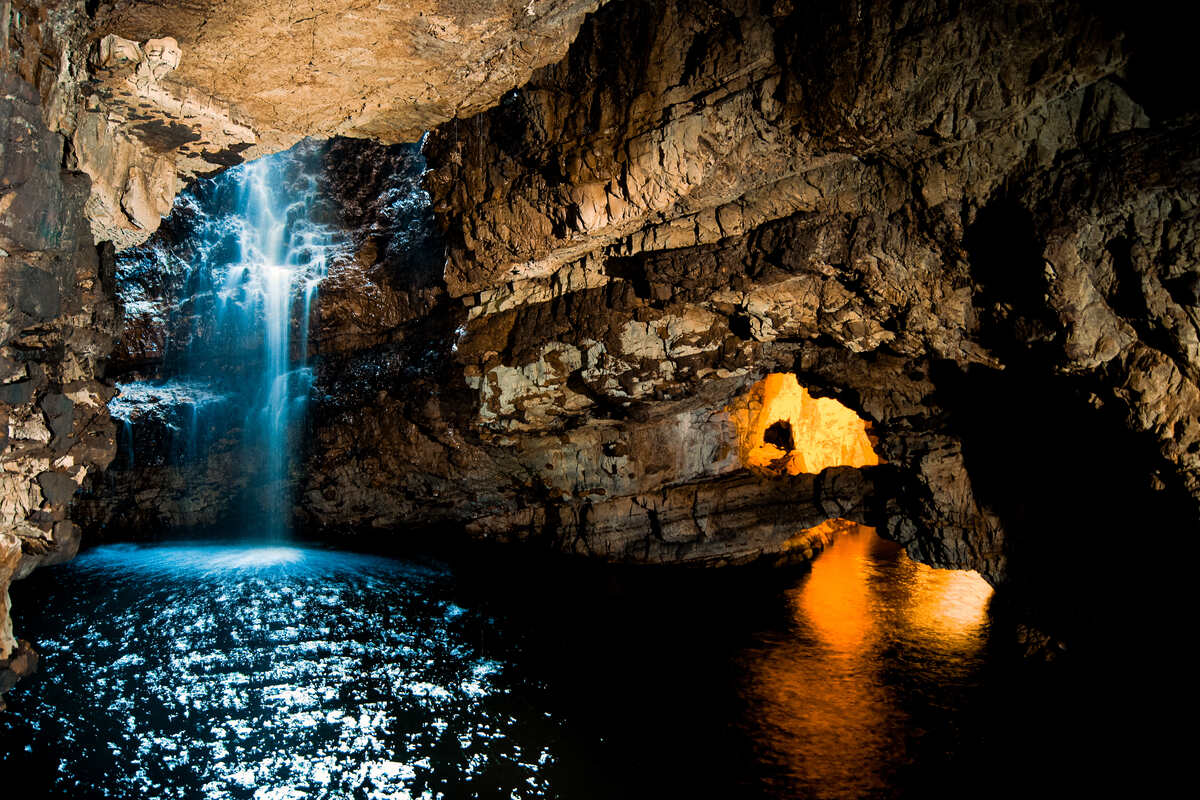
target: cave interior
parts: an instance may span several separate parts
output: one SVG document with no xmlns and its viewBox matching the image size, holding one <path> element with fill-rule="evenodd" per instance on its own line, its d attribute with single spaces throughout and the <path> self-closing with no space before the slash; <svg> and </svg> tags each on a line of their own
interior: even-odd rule
<svg viewBox="0 0 1200 800">
<path fill-rule="evenodd" d="M 879 558 L 940 572 L 906 574 L 913 624 L 962 638 L 986 617 L 990 658 L 1039 671 L 1028 692 L 1047 699 L 1064 683 L 1102 687 L 1155 670 L 1153 693 L 1176 693 L 1179 659 L 1147 665 L 1146 653 L 1173 650 L 1188 585 L 1182 551 L 1200 521 L 1200 99 L 1186 29 L 1172 4 L 827 0 L 804 4 L 734 0 L 443 0 L 375 8 L 329 0 L 310 16 L 284 2 L 2 0 L 0 21 L 0 692 L 21 692 L 37 665 L 38 633 L 20 628 L 21 585 L 106 547 L 240 535 L 276 548 L 296 543 L 471 563 L 505 562 L 537 584 L 619 580 L 642 582 L 772 582 L 811 571 L 812 592 L 787 601 L 810 618 L 812 639 L 849 652 L 866 641 L 868 584 L 826 571 Z M 911 600 L 933 586 L 988 599 L 980 612 Z M 1142 713 L 1160 701 L 1132 695 L 1112 701 L 1121 713 Z M 1091 718 L 1082 701 L 1059 717 Z"/>
</svg>

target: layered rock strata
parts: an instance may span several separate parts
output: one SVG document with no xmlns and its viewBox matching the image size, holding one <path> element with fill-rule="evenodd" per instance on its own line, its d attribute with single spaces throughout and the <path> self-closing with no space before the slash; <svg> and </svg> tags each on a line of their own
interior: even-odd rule
<svg viewBox="0 0 1200 800">
<path fill-rule="evenodd" d="M 1171 90 L 1182 27 L 1149 8 L 1073 3 L 820 2 L 812 3 L 610 2 L 579 25 L 596 3 L 504 4 L 451 14 L 415 6 L 401 11 L 401 45 L 375 37 L 386 15 L 348 28 L 332 16 L 291 14 L 288 30 L 250 24 L 273 7 L 162 3 L 101 5 L 93 20 L 44 3 L 9 31 L 7 58 L 39 93 L 45 126 L 75 140 L 67 166 L 86 165 L 112 137 L 79 138 L 81 108 L 128 132 L 135 150 L 157 141 L 175 174 L 234 162 L 315 132 L 414 138 L 421 127 L 455 115 L 426 141 L 427 188 L 441 241 L 422 222 L 399 237 L 365 187 L 380 185 L 371 155 L 346 144 L 339 182 L 355 247 L 326 281 L 311 344 L 319 374 L 306 467 L 297 474 L 299 514 L 312 528 L 394 531 L 464 524 L 474 534 L 622 560 L 726 563 L 786 550 L 789 533 L 833 515 L 873 521 L 925 563 L 978 570 L 1052 629 L 1086 626 L 1077 597 L 1104 598 L 1111 556 L 1139 526 L 1194 528 L 1200 509 L 1196 237 L 1198 121 L 1195 91 Z M 870 422 L 880 467 L 796 478 L 752 473 L 737 455 L 737 431 L 726 409 L 768 373 L 792 372 L 814 396 L 835 398 Z M 97 236 L 128 244 L 150 234 L 146 224 L 169 200 L 166 168 L 130 155 L 145 183 L 123 167 L 94 178 L 87 209 Z M 181 88 L 223 101 L 196 99 L 229 140 L 191 139 L 192 123 L 153 110 L 181 99 Z M 126 348 L 153 366 L 162 331 L 150 319 L 126 330 Z M 422 91 L 412 79 L 422 57 L 450 68 Z M 308 91 L 311 111 L 296 115 L 286 97 Z M 80 221 L 81 192 L 63 219 Z M 23 455 L 21 487 L 37 478 Z M 517 41 L 539 43 L 520 60 Z"/>
<path fill-rule="evenodd" d="M 79 545 L 79 528 L 67 515 L 74 493 L 84 481 L 107 466 L 115 452 L 114 430 L 106 406 L 114 391 L 101 379 L 103 359 L 110 353 L 116 324 L 110 254 L 99 252 L 92 242 L 83 209 L 87 196 L 87 178 L 62 168 L 63 137 L 46 128 L 37 96 L 27 83 L 4 71 L 0 88 L 0 663 L 12 657 L 17 647 L 7 612 L 7 585 L 39 565 L 72 558 Z"/>
<path fill-rule="evenodd" d="M 550 429 L 570 438 L 606 419 L 666 420 L 681 407 L 724 401 L 767 370 L 794 370 L 806 386 L 834 395 L 869 419 L 895 484 L 885 529 L 925 563 L 977 569 L 996 585 L 1018 587 L 1050 618 L 1082 594 L 1102 595 L 1103 557 L 1136 525 L 1194 525 L 1200 514 L 1197 454 L 1195 251 L 1197 120 L 1194 92 L 1165 98 L 1170 23 L 1149 10 L 1135 18 L 1119 8 L 1037 3 L 655 3 L 610 5 L 589 19 L 564 61 L 535 73 L 528 84 L 485 115 L 440 127 L 427 144 L 430 192 L 448 240 L 447 290 L 469 308 L 457 351 L 483 436 L 523 448 L 515 435 Z M 719 390 L 712 376 L 731 376 Z"/>
</svg>

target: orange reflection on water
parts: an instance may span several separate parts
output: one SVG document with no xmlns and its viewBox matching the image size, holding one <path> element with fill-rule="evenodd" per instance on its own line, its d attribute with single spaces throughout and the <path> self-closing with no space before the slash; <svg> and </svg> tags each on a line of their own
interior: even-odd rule
<svg viewBox="0 0 1200 800">
<path fill-rule="evenodd" d="M 905 556 L 903 560 L 910 588 L 905 609 L 908 625 L 927 636 L 939 638 L 946 642 L 957 640 L 961 643 L 968 643 L 979 634 L 986 621 L 987 606 L 993 591 L 991 586 L 974 571 L 934 569 L 910 560 Z"/>
<path fill-rule="evenodd" d="M 792 613 L 792 630 L 749 655 L 747 696 L 757 737 L 770 744 L 766 759 L 792 782 L 785 789 L 808 796 L 864 796 L 883 789 L 904 757 L 904 731 L 912 724 L 906 700 L 883 670 L 898 659 L 931 677 L 944 675 L 950 680 L 975 665 L 985 638 L 990 587 L 976 573 L 938 570 L 911 561 L 898 545 L 880 539 L 871 528 L 857 526 L 853 531 L 839 534 L 831 546 L 813 562 L 811 573 L 786 594 Z"/>
<path fill-rule="evenodd" d="M 937 569 L 911 560 L 898 545 L 879 538 L 872 528 L 860 525 L 841 537 L 813 564 L 812 572 L 797 594 L 798 609 L 829 646 L 838 650 L 861 646 L 865 636 L 884 624 L 931 640 L 970 639 L 984 625 L 992 588 L 974 571 Z"/>
<path fill-rule="evenodd" d="M 800 593 L 790 598 L 798 613 L 805 615 L 824 643 L 837 652 L 852 652 L 861 648 L 873 625 L 873 620 L 868 603 L 867 572 L 861 568 L 862 551 L 858 544 L 867 538 L 858 534 L 857 526 L 844 535 L 813 563 L 812 571 Z"/>
<path fill-rule="evenodd" d="M 832 398 L 813 398 L 792 373 L 772 373 L 752 386 L 745 395 L 735 400 L 727 409 L 738 433 L 739 459 L 747 466 L 792 474 L 815 474 L 828 467 L 843 466 L 861 467 L 881 463 L 868 437 L 868 424 L 853 411 Z M 781 436 L 792 440 L 792 448 L 786 449 L 768 440 L 768 429 L 781 423 L 786 425 Z"/>
</svg>

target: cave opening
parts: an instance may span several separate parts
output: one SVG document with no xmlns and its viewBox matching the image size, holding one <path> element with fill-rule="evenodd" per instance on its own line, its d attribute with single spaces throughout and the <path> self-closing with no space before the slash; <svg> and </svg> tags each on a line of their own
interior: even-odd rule
<svg viewBox="0 0 1200 800">
<path fill-rule="evenodd" d="M 834 398 L 814 396 L 800 384 L 794 373 L 771 373 L 755 383 L 727 406 L 726 410 L 735 427 L 738 456 L 741 463 L 751 469 L 775 473 L 798 474 L 815 474 L 835 466 L 864 467 L 882 463 L 874 448 L 869 422 Z"/>
<path fill-rule="evenodd" d="M 861 530 L 863 521 L 878 519 L 874 486 L 869 478 L 860 483 L 841 473 L 874 467 L 884 463 L 875 450 L 869 422 L 834 398 L 813 396 L 792 372 L 776 372 L 759 379 L 728 403 L 725 410 L 732 424 L 738 464 L 763 480 L 810 476 L 816 479 L 812 485 L 802 484 L 794 489 L 798 503 L 806 491 L 812 491 L 814 520 L 779 544 L 768 560 L 777 563 L 810 563 L 842 534 Z M 839 498 L 838 512 L 825 511 L 819 499 L 824 494 L 838 494 L 836 489 L 823 488 L 826 474 L 841 474 L 829 482 L 856 485 L 856 491 Z M 854 521 L 841 515 L 857 516 Z"/>
<path fill-rule="evenodd" d="M 795 438 L 791 427 L 791 423 L 787 420 L 778 420 L 768 426 L 763 435 L 763 445 L 772 445 L 786 452 L 796 449 Z"/>
</svg>

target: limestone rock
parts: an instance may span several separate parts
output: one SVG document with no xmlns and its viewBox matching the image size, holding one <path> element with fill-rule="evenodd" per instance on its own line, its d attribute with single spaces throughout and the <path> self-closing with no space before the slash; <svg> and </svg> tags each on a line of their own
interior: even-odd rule
<svg viewBox="0 0 1200 800">
<path fill-rule="evenodd" d="M 622 561 L 733 563 L 788 551 L 801 532 L 833 516 L 870 520 L 927 564 L 974 569 L 1022 603 L 1039 630 L 1097 625 L 1077 601 L 1110 596 L 1111 560 L 1141 528 L 1191 530 L 1200 514 L 1197 227 L 1199 105 L 1160 46 L 1172 27 L 1146 9 L 1110 4 L 912 0 L 848 3 L 501 1 L 465 6 L 432 0 L 367 15 L 338 2 L 310 14 L 273 3 L 166 2 L 101 4 L 93 21 L 68 2 L 49 2 L 12 32 L 2 125 L 6 187 L 0 195 L 0 329 L 5 468 L 0 485 L 5 535 L 20 540 L 21 564 L 71 550 L 72 530 L 37 478 L 49 472 L 89 483 L 78 502 L 94 531 L 116 516 L 142 526 L 212 522 L 245 497 L 221 448 L 191 471 L 140 462 L 89 482 L 112 441 L 97 364 L 112 350 L 111 261 L 95 252 L 82 222 L 85 204 L 95 236 L 126 246 L 149 236 L 184 176 L 209 171 L 317 134 L 412 139 L 436 125 L 423 148 L 432 213 L 408 213 L 387 198 L 420 191 L 409 171 L 417 155 L 340 141 L 329 167 L 349 245 L 333 264 L 307 344 L 317 369 L 311 439 L 295 483 L 300 515 L 313 529 L 403 532 L 465 526 L 474 534 Z M 881 466 L 783 478 L 745 472 L 729 407 L 766 374 L 792 372 L 813 397 L 834 398 L 869 422 Z M 127 269 L 121 279 L 138 289 L 114 372 L 155 373 L 181 273 L 169 263 L 159 284 Z M 57 499 L 70 487 L 47 478 Z"/>
<path fill-rule="evenodd" d="M 70 140 L 71 166 L 93 179 L 87 214 L 97 241 L 111 241 L 120 249 L 142 243 L 156 228 L 185 181 L 290 146 L 305 136 L 354 136 L 394 142 L 414 142 L 429 128 L 455 116 L 469 116 L 493 104 L 504 93 L 526 81 L 533 70 L 559 59 L 585 16 L 602 0 L 491 0 L 481 3 L 428 2 L 394 4 L 367 10 L 352 2 L 326 3 L 308 13 L 283 2 L 190 2 L 86 4 L 77 0 L 38 0 L 19 4 L 23 11 L 5 17 L 4 61 L 10 61 L 8 38 L 17 43 L 11 55 L 15 72 L 40 90 L 47 125 Z"/>
<path fill-rule="evenodd" d="M 37 94 L 26 81 L 6 70 L 0 72 L 0 428 L 0 637 L 0 685 L 37 660 L 29 651 L 8 661 L 16 645 L 8 615 L 7 596 L 9 581 L 23 576 L 36 565 L 72 556 L 80 544 L 78 528 L 67 519 L 69 505 L 80 483 L 110 463 L 116 446 L 106 404 L 113 391 L 101 381 L 104 359 L 111 350 L 116 317 L 111 285 L 104 285 L 105 257 L 94 248 L 83 213 L 88 181 L 62 168 L 63 137 L 47 128 Z"/>
<path fill-rule="evenodd" d="M 812 554 L 814 541 L 795 541 L 802 532 L 816 528 L 836 514 L 854 519 L 872 519 L 872 491 L 869 477 L 857 471 L 842 473 L 832 470 L 819 475 L 788 476 L 765 482 L 751 474 L 735 473 L 697 483 L 677 483 L 656 492 L 591 500 L 582 504 L 524 510 L 501 516 L 480 517 L 466 528 L 472 536 L 507 542 L 549 539 L 566 552 L 607 561 L 649 564 L 681 564 L 709 567 L 751 563 L 758 560 L 773 560 L 802 544 Z"/>
<path fill-rule="evenodd" d="M 766 372 L 792 368 L 806 387 L 835 396 L 870 420 L 884 461 L 885 529 L 921 561 L 976 570 L 1050 616 L 1070 606 L 1072 592 L 1101 593 L 1104 569 L 1080 551 L 1105 552 L 1148 515 L 1167 525 L 1193 526 L 1200 513 L 1196 471 L 1195 209 L 1198 109 L 1194 92 L 1167 99 L 1159 90 L 1172 20 L 1117 8 L 1021 3 L 1018 10 L 982 3 L 753 4 L 731 1 L 704 5 L 666 2 L 607 6 L 589 20 L 566 56 L 487 113 L 440 127 L 426 144 L 430 191 L 449 246 L 446 287 L 471 309 L 455 354 L 480 408 L 474 424 L 496 434 L 549 428 L 568 440 L 600 418 L 615 429 L 704 407 L 717 394 L 723 404 Z M 668 332 L 683 320 L 709 320 L 678 350 Z M 562 279 L 582 263 L 595 278 L 574 290 Z M 525 530 L 540 513 L 532 509 L 510 523 Z"/>
</svg>

